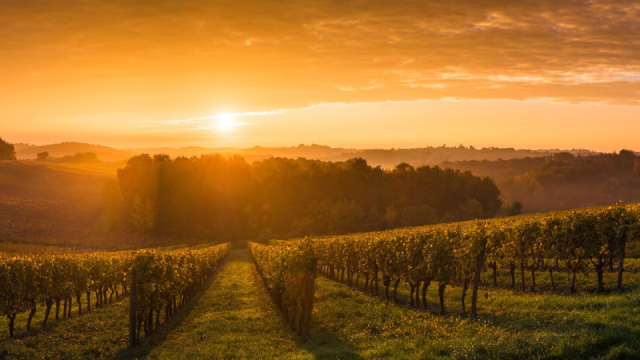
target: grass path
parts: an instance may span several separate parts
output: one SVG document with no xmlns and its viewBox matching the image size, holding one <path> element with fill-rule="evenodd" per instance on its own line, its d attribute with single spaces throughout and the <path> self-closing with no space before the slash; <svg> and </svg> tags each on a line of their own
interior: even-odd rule
<svg viewBox="0 0 640 360">
<path fill-rule="evenodd" d="M 234 250 L 217 275 L 182 322 L 168 333 L 165 338 L 157 343 L 147 343 L 146 357 L 153 359 L 270 359 L 313 359 L 314 355 L 303 346 L 286 326 L 279 313 L 266 293 L 246 250 Z"/>
</svg>

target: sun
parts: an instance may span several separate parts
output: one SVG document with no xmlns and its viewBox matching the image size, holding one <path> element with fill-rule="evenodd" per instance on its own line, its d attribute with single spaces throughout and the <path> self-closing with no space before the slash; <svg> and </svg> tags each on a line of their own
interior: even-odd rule
<svg viewBox="0 0 640 360">
<path fill-rule="evenodd" d="M 232 116 L 230 115 L 219 115 L 217 118 L 217 128 L 221 129 L 222 130 L 228 130 L 232 129 L 236 125 L 234 120 Z"/>
</svg>

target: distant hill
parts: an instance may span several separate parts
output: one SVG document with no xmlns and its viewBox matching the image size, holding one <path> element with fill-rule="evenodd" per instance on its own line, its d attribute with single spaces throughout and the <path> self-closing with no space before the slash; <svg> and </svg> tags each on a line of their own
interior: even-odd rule
<svg viewBox="0 0 640 360">
<path fill-rule="evenodd" d="M 26 160 L 28 159 L 32 160 L 36 158 L 38 153 L 44 152 L 48 152 L 49 156 L 59 158 L 66 156 L 71 156 L 78 153 L 84 153 L 91 152 L 95 153 L 100 160 L 109 162 L 125 160 L 137 154 L 137 152 L 117 149 L 105 146 L 74 142 L 63 142 L 63 143 L 44 145 L 33 145 L 21 143 L 14 144 L 17 158 Z"/>
<path fill-rule="evenodd" d="M 334 148 L 322 145 L 300 145 L 292 147 L 262 147 L 258 146 L 250 148 L 215 148 L 193 147 L 169 148 L 142 148 L 120 149 L 99 145 L 71 142 L 58 143 L 60 144 L 43 145 L 15 144 L 18 159 L 35 159 L 38 153 L 46 151 L 50 156 L 58 158 L 85 152 L 94 152 L 100 160 L 110 162 L 123 161 L 135 155 L 143 153 L 154 154 L 163 153 L 172 157 L 183 156 L 188 157 L 214 153 L 218 153 L 226 155 L 238 154 L 242 156 L 249 162 L 257 161 L 273 157 L 296 158 L 300 157 L 328 161 L 342 161 L 357 157 L 364 158 L 369 164 L 389 169 L 404 161 L 414 166 L 429 165 L 435 165 L 445 162 L 469 160 L 483 160 L 494 161 L 500 159 L 505 160 L 532 157 L 542 157 L 561 152 L 568 152 L 574 155 L 592 155 L 597 153 L 587 150 L 580 149 L 568 150 L 552 149 L 546 150 L 534 150 L 507 148 L 477 148 L 463 146 L 451 147 L 444 146 L 403 149 L 362 149 Z"/>
<path fill-rule="evenodd" d="M 385 168 L 391 168 L 402 162 L 408 163 L 414 166 L 429 165 L 438 165 L 444 162 L 468 160 L 467 161 L 475 160 L 478 161 L 482 160 L 493 161 L 501 159 L 505 160 L 532 157 L 543 157 L 564 151 L 559 149 L 547 150 L 534 150 L 507 148 L 482 148 L 478 149 L 471 147 L 449 147 L 443 146 L 441 147 L 431 147 L 407 149 L 371 149 L 346 151 L 340 156 L 345 159 L 356 157 L 361 157 L 367 160 L 370 164 L 379 165 Z M 588 150 L 571 150 L 565 151 L 577 155 L 587 155 L 596 153 Z"/>
<path fill-rule="evenodd" d="M 500 159 L 506 160 L 530 157 L 542 157 L 562 152 L 566 152 L 576 155 L 590 155 L 598 153 L 592 151 L 580 149 L 566 150 L 555 149 L 545 150 L 519 150 L 512 148 L 477 148 L 460 146 L 456 147 L 433 147 L 398 149 L 359 149 L 337 148 L 321 145 L 301 145 L 293 147 L 269 147 L 237 148 L 204 148 L 194 147 L 174 149 L 168 148 L 142 149 L 136 150 L 148 153 L 163 153 L 173 156 L 191 156 L 211 153 L 232 154 L 238 154 L 242 156 L 249 162 L 257 161 L 273 157 L 296 158 L 300 157 L 325 161 L 343 161 L 357 157 L 364 158 L 371 165 L 390 169 L 403 162 L 416 166 L 429 165 L 436 165 L 445 162 L 468 160 L 485 160 L 492 161 Z"/>
</svg>

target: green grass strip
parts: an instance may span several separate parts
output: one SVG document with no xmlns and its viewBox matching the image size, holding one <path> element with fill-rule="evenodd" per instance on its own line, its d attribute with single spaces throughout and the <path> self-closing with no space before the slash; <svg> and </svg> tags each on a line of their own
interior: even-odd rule
<svg viewBox="0 0 640 360">
<path fill-rule="evenodd" d="M 315 358 L 308 350 L 301 346 L 293 332 L 289 330 L 277 309 L 267 294 L 246 250 L 234 250 L 213 281 L 181 323 L 169 333 L 165 340 L 155 345 L 149 354 L 149 358 L 154 359 L 309 359 Z"/>
</svg>

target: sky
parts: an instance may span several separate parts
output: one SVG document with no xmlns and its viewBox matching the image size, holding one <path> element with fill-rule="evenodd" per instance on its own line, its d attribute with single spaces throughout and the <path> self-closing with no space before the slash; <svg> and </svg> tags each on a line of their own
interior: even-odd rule
<svg viewBox="0 0 640 360">
<path fill-rule="evenodd" d="M 93 0 L 1 0 L 0 5 L 0 136 L 8 141 L 42 144 L 64 141 L 82 141 L 122 147 L 163 146 L 249 147 L 256 146 L 284 146 L 314 143 L 345 147 L 372 148 L 473 145 L 524 148 L 586 148 L 596 150 L 640 149 L 640 7 L 639 1 L 509 0 L 441 1 L 410 0 L 245 0 L 241 1 Z"/>
</svg>

